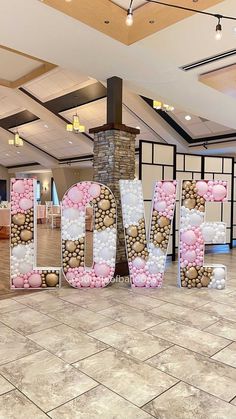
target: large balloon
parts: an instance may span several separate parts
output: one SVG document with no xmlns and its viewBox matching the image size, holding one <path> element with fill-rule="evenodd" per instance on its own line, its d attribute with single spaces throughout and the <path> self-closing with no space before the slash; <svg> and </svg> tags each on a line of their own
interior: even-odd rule
<svg viewBox="0 0 236 419">
<path fill-rule="evenodd" d="M 182 237 L 182 241 L 188 245 L 192 245 L 196 243 L 197 239 L 197 238 L 193 230 L 189 230 L 182 233 L 181 239 Z"/>
</svg>

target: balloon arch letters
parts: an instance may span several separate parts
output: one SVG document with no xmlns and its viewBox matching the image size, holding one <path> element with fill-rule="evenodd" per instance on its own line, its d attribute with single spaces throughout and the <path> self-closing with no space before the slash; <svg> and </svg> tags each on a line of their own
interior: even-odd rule
<svg viewBox="0 0 236 419">
<path fill-rule="evenodd" d="M 117 219 L 116 202 L 113 193 L 107 186 L 94 182 L 79 182 L 71 187 L 64 195 L 61 206 L 62 212 L 62 270 L 68 283 L 75 288 L 102 288 L 109 284 L 114 276 L 116 256 Z M 127 257 L 132 287 L 160 288 L 163 283 L 168 245 L 170 238 L 177 194 L 177 181 L 156 181 L 153 195 L 149 230 L 146 225 L 141 180 L 120 180 L 121 201 Z M 182 182 L 181 188 L 180 213 L 179 268 L 178 283 L 179 287 L 196 288 L 206 287 L 224 289 L 226 280 L 226 267 L 222 265 L 204 265 L 204 251 L 205 243 L 225 243 L 226 225 L 220 222 L 205 223 L 206 202 L 223 202 L 227 200 L 227 183 L 222 181 L 187 180 Z M 37 242 L 36 179 L 11 179 L 11 289 L 46 289 L 60 286 L 61 267 L 36 267 Z M 93 235 L 93 264 L 89 267 L 85 265 L 86 236 L 85 232 L 87 207 L 92 207 L 94 224 Z"/>
</svg>

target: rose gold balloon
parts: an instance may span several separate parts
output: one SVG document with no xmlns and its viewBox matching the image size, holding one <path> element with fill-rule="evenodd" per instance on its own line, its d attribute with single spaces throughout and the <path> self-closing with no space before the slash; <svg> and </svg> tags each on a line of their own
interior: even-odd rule
<svg viewBox="0 0 236 419">
<path fill-rule="evenodd" d="M 57 285 L 59 281 L 58 275 L 54 273 L 50 273 L 46 275 L 46 283 L 49 287 L 53 287 Z"/>
<path fill-rule="evenodd" d="M 15 215 L 13 215 L 12 219 L 13 223 L 19 226 L 23 225 L 25 222 L 26 217 L 25 216 L 24 214 L 19 213 Z"/>
<path fill-rule="evenodd" d="M 104 225 L 107 227 L 112 226 L 110 225 L 114 224 L 114 219 L 109 217 L 109 216 L 106 215 L 104 218 Z"/>
<path fill-rule="evenodd" d="M 66 240 L 66 249 L 70 252 L 74 252 L 76 249 L 76 245 L 74 241 L 72 241 L 68 240 L 67 242 Z"/>
<path fill-rule="evenodd" d="M 168 226 L 170 223 L 170 221 L 167 217 L 161 216 L 159 220 L 158 221 L 158 225 L 162 228 Z"/>
<path fill-rule="evenodd" d="M 101 209 L 105 211 L 105 210 L 109 210 L 111 205 L 110 206 L 110 201 L 106 199 L 102 199 L 100 202 L 99 200 L 98 207 Z"/>
<path fill-rule="evenodd" d="M 140 252 L 144 249 L 145 246 L 143 246 L 145 245 L 139 242 L 135 242 L 132 247 L 132 248 L 134 251 L 139 253 Z"/>
<path fill-rule="evenodd" d="M 138 236 L 138 230 L 136 226 L 132 226 L 128 227 L 126 231 L 128 235 L 134 238 Z"/>
<path fill-rule="evenodd" d="M 20 234 L 21 241 L 22 240 L 26 242 L 32 239 L 33 235 L 31 231 L 29 230 L 22 230 Z"/>
<path fill-rule="evenodd" d="M 194 209 L 196 205 L 196 199 L 192 198 L 187 198 L 189 199 L 185 199 L 184 202 L 184 206 L 189 209 Z"/>
<path fill-rule="evenodd" d="M 196 279 L 198 275 L 198 273 L 195 267 L 190 267 L 186 273 L 186 276 L 190 279 Z"/>
<path fill-rule="evenodd" d="M 70 258 L 69 262 L 69 266 L 73 268 L 78 267 L 79 265 L 79 260 L 76 259 L 78 258 L 73 257 L 71 258 Z"/>
<path fill-rule="evenodd" d="M 210 282 L 210 278 L 208 276 L 204 276 L 201 278 L 201 282 L 202 286 L 207 287 L 208 286 Z"/>
</svg>

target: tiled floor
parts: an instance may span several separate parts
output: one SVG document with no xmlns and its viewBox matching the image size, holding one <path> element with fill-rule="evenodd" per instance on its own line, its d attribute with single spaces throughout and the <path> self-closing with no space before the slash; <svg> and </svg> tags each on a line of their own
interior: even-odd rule
<svg viewBox="0 0 236 419">
<path fill-rule="evenodd" d="M 229 273 L 228 288 L 223 291 L 186 289 L 179 290 L 176 286 L 176 263 L 169 264 L 164 287 L 160 290 L 130 289 L 128 282 L 116 283 L 102 290 L 76 290 L 64 287 L 60 290 L 46 291 L 20 295 L 13 293 L 7 295 L 7 299 L 0 299 L 0 419 L 46 418 L 63 419 L 170 419 L 236 419 L 236 294 L 235 251 L 226 254 L 208 255 L 207 262 L 223 262 L 228 265 Z"/>
</svg>

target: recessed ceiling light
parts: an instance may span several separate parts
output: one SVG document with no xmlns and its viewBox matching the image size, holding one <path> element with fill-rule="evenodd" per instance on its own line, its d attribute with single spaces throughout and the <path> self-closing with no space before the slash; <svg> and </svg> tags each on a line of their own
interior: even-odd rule
<svg viewBox="0 0 236 419">
<path fill-rule="evenodd" d="M 17 151 L 17 154 L 20 154 L 20 151 Z"/>
<path fill-rule="evenodd" d="M 10 154 L 6 153 L 6 156 L 9 157 L 9 155 Z"/>
<path fill-rule="evenodd" d="M 138 126 L 136 126 L 136 129 L 140 130 L 141 128 Z"/>
<path fill-rule="evenodd" d="M 43 126 L 46 128 L 48 128 L 48 125 L 46 124 Z"/>
<path fill-rule="evenodd" d="M 68 141 L 69 144 L 73 144 L 73 142 L 72 141 Z"/>
<path fill-rule="evenodd" d="M 193 118 L 189 115 L 186 115 L 185 118 L 185 120 L 189 121 Z"/>
</svg>

